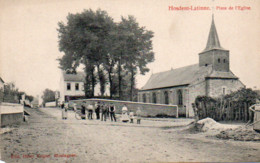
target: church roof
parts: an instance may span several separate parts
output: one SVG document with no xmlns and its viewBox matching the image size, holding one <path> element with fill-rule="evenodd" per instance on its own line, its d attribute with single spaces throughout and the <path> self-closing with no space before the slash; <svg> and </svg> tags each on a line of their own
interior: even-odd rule
<svg viewBox="0 0 260 163">
<path fill-rule="evenodd" d="M 207 78 L 221 78 L 230 79 L 228 78 L 233 79 L 238 79 L 238 77 L 234 75 L 231 71 L 227 72 L 219 71 L 214 71 L 208 75 Z"/>
<path fill-rule="evenodd" d="M 62 72 L 63 74 L 64 81 L 80 82 L 82 82 L 86 79 L 84 79 L 85 77 L 84 72 L 77 72 L 77 74 L 68 74 L 64 71 Z"/>
<path fill-rule="evenodd" d="M 210 31 L 208 37 L 208 39 L 206 47 L 203 52 L 214 49 L 226 50 L 225 49 L 221 47 L 217 32 L 215 25 L 214 18 L 214 16 L 212 16 L 212 21 Z"/>
<path fill-rule="evenodd" d="M 195 65 L 191 65 L 167 71 L 154 74 L 152 74 L 150 78 L 143 88 L 140 89 L 143 90 L 148 90 L 155 89 L 172 87 L 186 85 L 194 84 L 198 82 L 203 81 L 207 78 L 229 79 L 239 79 L 231 72 L 225 72 L 215 71 L 212 69 L 212 65 L 198 67 L 200 66 L 196 63 Z"/>
<path fill-rule="evenodd" d="M 191 65 L 167 71 L 154 74 L 152 74 L 150 78 L 144 87 L 141 88 L 141 90 L 145 90 L 161 88 L 177 86 L 183 85 L 187 85 L 193 82 L 201 77 L 208 75 L 211 70 L 212 70 L 212 65 L 199 67 L 198 63 L 194 65 Z"/>
</svg>

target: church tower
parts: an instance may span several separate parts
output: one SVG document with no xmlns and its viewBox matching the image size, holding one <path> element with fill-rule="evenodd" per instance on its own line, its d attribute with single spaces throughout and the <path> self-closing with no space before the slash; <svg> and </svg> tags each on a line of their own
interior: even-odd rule
<svg viewBox="0 0 260 163">
<path fill-rule="evenodd" d="M 221 47 L 214 21 L 214 16 L 212 16 L 212 21 L 210 30 L 206 47 L 200 54 L 199 52 L 199 66 L 206 66 L 211 65 L 213 66 L 213 70 L 218 71 L 228 72 L 230 70 L 229 67 L 229 61 L 230 63 L 229 56 L 229 51 Z"/>
</svg>

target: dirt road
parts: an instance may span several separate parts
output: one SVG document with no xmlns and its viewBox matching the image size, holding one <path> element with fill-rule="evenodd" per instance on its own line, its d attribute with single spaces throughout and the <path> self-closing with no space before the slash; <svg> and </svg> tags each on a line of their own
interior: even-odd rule
<svg viewBox="0 0 260 163">
<path fill-rule="evenodd" d="M 53 108 L 44 108 L 37 110 L 30 109 L 31 115 L 30 119 L 28 123 L 24 123 L 8 133 L 1 135 L 1 159 L 7 162 L 101 162 L 156 162 L 161 161 L 165 162 L 174 161 L 213 161 L 217 162 L 224 161 L 240 162 L 249 161 L 260 161 L 260 142 L 242 142 L 230 140 L 220 140 L 210 137 L 205 137 L 205 134 L 198 133 L 194 134 L 184 131 L 182 127 L 178 127 L 189 123 L 192 120 L 182 119 L 143 119 L 141 125 L 118 122 L 91 120 L 75 120 L 73 112 L 69 112 L 68 120 L 61 120 L 61 113 L 59 109 Z"/>
</svg>

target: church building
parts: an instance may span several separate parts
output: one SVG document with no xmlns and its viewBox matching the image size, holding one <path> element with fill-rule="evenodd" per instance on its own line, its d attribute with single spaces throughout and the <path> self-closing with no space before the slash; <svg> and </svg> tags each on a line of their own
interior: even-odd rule
<svg viewBox="0 0 260 163">
<path fill-rule="evenodd" d="M 212 18 L 212 22 L 210 30 L 206 47 L 199 55 L 199 63 L 163 72 L 152 74 L 150 78 L 147 82 L 141 89 L 138 93 L 138 101 L 141 102 L 150 103 L 167 104 L 178 105 L 179 109 L 179 114 L 184 115 L 187 117 L 193 117 L 194 113 L 192 107 L 192 103 L 194 103 L 197 96 L 202 95 L 213 97 L 218 97 L 229 93 L 237 90 L 245 86 L 239 79 L 238 77 L 234 75 L 230 69 L 230 63 L 229 50 L 224 49 L 220 44 L 217 32 L 214 21 L 214 18 Z"/>
</svg>

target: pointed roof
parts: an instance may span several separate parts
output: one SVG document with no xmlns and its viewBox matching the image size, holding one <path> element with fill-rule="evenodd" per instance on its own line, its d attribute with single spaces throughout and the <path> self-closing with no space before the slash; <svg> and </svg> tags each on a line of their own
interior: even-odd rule
<svg viewBox="0 0 260 163">
<path fill-rule="evenodd" d="M 210 30 L 207 43 L 206 47 L 203 52 L 214 49 L 217 49 L 226 50 L 221 47 L 217 32 L 215 25 L 214 19 L 214 15 L 212 15 L 212 21 Z"/>
<path fill-rule="evenodd" d="M 0 81 L 3 83 L 5 83 L 3 79 L 0 77 Z"/>
</svg>

